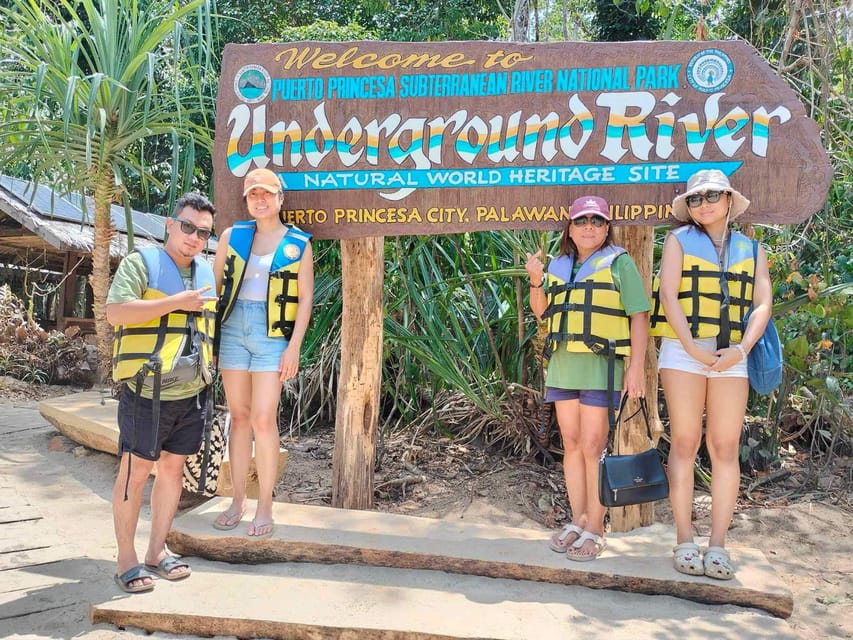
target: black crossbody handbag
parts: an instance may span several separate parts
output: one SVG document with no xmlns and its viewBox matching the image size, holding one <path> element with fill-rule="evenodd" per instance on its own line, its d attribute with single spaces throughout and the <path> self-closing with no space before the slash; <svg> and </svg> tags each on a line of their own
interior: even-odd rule
<svg viewBox="0 0 853 640">
<path fill-rule="evenodd" d="M 599 499 L 602 505 L 608 507 L 625 506 L 656 501 L 668 497 L 669 491 L 668 481 L 659 452 L 653 443 L 645 398 L 640 398 L 639 403 L 646 427 L 650 445 L 650 449 L 641 453 L 624 455 L 610 455 L 606 446 L 599 461 Z M 628 398 L 627 393 L 622 399 L 615 423 L 619 425 Z M 610 437 L 615 436 L 615 430 L 611 430 Z M 631 419 L 636 413 L 626 419 Z"/>
</svg>

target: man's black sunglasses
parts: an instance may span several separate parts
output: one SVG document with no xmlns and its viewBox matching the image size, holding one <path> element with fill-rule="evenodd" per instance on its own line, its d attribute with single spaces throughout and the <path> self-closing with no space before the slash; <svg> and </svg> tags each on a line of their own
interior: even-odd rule
<svg viewBox="0 0 853 640">
<path fill-rule="evenodd" d="M 180 228 L 183 233 L 187 235 L 197 234 L 198 238 L 204 241 L 208 240 L 212 234 L 212 230 L 198 227 L 190 222 L 180 218 L 176 218 L 180 225 Z"/>
<path fill-rule="evenodd" d="M 708 191 L 704 194 L 693 194 L 686 197 L 685 201 L 688 207 L 695 208 L 701 205 L 704 198 L 708 203 L 713 204 L 718 202 L 723 194 L 729 192 L 721 191 Z"/>
</svg>

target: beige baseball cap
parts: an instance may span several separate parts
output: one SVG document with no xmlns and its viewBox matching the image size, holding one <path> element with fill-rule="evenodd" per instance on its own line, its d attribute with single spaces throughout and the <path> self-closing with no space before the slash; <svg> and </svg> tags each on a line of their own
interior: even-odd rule
<svg viewBox="0 0 853 640">
<path fill-rule="evenodd" d="M 282 191 L 282 183 L 277 174 L 270 170 L 264 168 L 260 168 L 252 171 L 245 176 L 244 183 L 243 196 L 245 197 L 251 189 L 258 187 L 266 190 L 273 194 Z"/>
</svg>

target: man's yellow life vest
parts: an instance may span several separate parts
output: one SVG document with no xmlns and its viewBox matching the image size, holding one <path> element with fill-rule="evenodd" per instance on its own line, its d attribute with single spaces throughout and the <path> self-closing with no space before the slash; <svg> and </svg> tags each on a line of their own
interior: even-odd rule
<svg viewBox="0 0 853 640">
<path fill-rule="evenodd" d="M 725 254 L 726 270 L 722 270 L 717 252 L 711 238 L 703 231 L 690 224 L 671 231 L 683 250 L 682 272 L 678 295 L 679 302 L 694 338 L 716 337 L 720 332 L 722 291 L 721 278 L 723 274 L 729 291 L 728 310 L 727 314 L 730 328 L 730 340 L 740 342 L 743 331 L 743 320 L 752 303 L 755 266 L 752 241 L 741 233 L 734 231 L 730 233 Z M 659 297 L 659 277 L 655 277 L 653 286 L 650 322 L 650 335 L 677 338 L 675 333 L 667 322 Z"/>
<path fill-rule="evenodd" d="M 124 381 L 134 377 L 155 356 L 159 357 L 163 376 L 172 371 L 181 356 L 195 352 L 200 354 L 200 367 L 205 371 L 212 363 L 212 351 L 215 328 L 215 301 L 205 303 L 202 313 L 175 311 L 145 323 L 134 325 L 120 325 L 115 328 L 115 338 L 113 346 L 113 380 Z M 160 299 L 186 290 L 179 268 L 164 249 L 157 247 L 150 247 L 137 250 L 142 257 L 148 273 L 148 282 L 141 299 Z M 212 268 L 203 258 L 195 257 L 192 263 L 192 288 L 198 289 L 207 286 L 215 290 L 215 280 Z M 146 375 L 154 375 L 151 370 Z"/>
<path fill-rule="evenodd" d="M 282 337 L 289 339 L 294 328 L 298 304 L 298 288 L 297 277 L 303 254 L 311 235 L 291 225 L 284 235 L 275 252 L 270 270 L 267 289 L 267 336 L 272 337 Z M 226 322 L 238 297 L 249 258 L 256 229 L 256 221 L 251 220 L 234 222 L 230 235 L 221 287 L 218 314 L 220 324 Z"/>
<path fill-rule="evenodd" d="M 622 247 L 606 246 L 597 251 L 582 264 L 573 279 L 574 257 L 562 255 L 549 263 L 546 295 L 548 304 L 542 316 L 548 320 L 549 333 L 548 337 L 551 353 L 562 342 L 569 352 L 591 352 L 601 355 L 630 356 L 630 323 L 621 301 L 621 296 L 613 281 L 612 266 L 616 258 L 626 252 Z"/>
</svg>

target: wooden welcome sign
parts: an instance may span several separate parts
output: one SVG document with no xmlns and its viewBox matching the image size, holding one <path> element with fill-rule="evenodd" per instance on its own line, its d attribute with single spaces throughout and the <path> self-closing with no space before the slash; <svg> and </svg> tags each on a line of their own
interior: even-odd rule
<svg viewBox="0 0 853 640">
<path fill-rule="evenodd" d="M 410 43 L 376 42 L 227 45 L 216 108 L 215 193 L 221 228 L 246 215 L 242 199 L 242 177 L 256 166 L 277 171 L 286 186 L 285 219 L 320 238 L 345 238 L 528 228 L 552 231 L 565 225 L 570 201 L 590 192 L 607 198 L 616 221 L 649 224 L 669 221 L 671 201 L 694 171 L 710 167 L 722 169 L 753 203 L 743 220 L 794 224 L 807 218 L 824 204 L 832 173 L 816 127 L 795 95 L 751 46 L 740 41 L 522 44 L 493 42 Z"/>
</svg>

